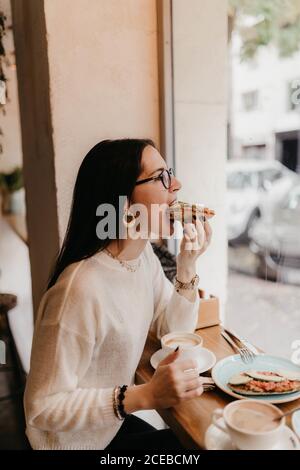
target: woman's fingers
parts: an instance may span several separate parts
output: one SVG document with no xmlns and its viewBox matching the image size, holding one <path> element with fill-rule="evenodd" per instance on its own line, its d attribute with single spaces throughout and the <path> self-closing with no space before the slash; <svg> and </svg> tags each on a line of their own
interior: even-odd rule
<svg viewBox="0 0 300 470">
<path fill-rule="evenodd" d="M 201 386 L 197 388 L 196 389 L 185 392 L 181 395 L 181 398 L 186 399 L 190 399 L 199 396 L 203 393 L 203 386 Z"/>
<path fill-rule="evenodd" d="M 195 224 L 196 229 L 198 238 L 198 249 L 200 250 L 204 247 L 207 240 L 207 235 L 205 229 L 205 228 L 199 219 L 196 219 Z"/>
<path fill-rule="evenodd" d="M 201 379 L 198 377 L 192 380 L 186 381 L 182 384 L 183 392 L 185 392 L 196 389 L 203 385 Z"/>
<path fill-rule="evenodd" d="M 184 224 L 184 235 L 187 241 L 195 241 L 195 240 L 197 236 L 197 231 L 195 230 L 195 226 L 192 224 Z"/>
<path fill-rule="evenodd" d="M 186 370 L 182 372 L 184 373 L 180 376 L 180 380 L 185 383 L 187 383 L 194 380 L 199 379 L 199 374 L 198 369 L 189 369 L 191 370 Z M 199 383 L 201 383 L 201 379 Z"/>
<path fill-rule="evenodd" d="M 210 225 L 207 219 L 206 220 L 204 223 L 204 228 L 206 235 L 206 237 L 209 244 L 212 236 L 212 230 Z"/>
<path fill-rule="evenodd" d="M 183 250 L 187 250 L 191 251 L 191 250 L 195 249 L 194 246 L 195 242 L 197 242 L 197 233 L 193 224 L 184 224 L 183 233 L 184 234 L 183 239 L 183 244 L 182 246 Z"/>
<path fill-rule="evenodd" d="M 212 234 L 212 230 L 208 221 L 202 222 L 197 217 L 193 223 L 184 223 L 184 235 L 182 239 L 181 244 L 180 250 L 181 252 L 185 250 L 192 251 L 200 251 L 200 254 L 204 252 L 209 244 L 211 240 Z"/>
<path fill-rule="evenodd" d="M 187 375 L 192 373 L 197 371 L 198 366 L 198 362 L 194 359 L 186 358 L 188 359 L 181 359 L 179 354 L 179 356 L 180 360 L 176 361 L 173 365 L 182 377 L 186 377 L 191 378 L 191 375 Z"/>
</svg>

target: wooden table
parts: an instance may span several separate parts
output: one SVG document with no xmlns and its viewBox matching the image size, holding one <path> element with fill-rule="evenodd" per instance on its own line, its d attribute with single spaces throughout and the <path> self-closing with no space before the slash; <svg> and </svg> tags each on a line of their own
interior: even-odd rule
<svg viewBox="0 0 300 470">
<path fill-rule="evenodd" d="M 188 449 L 205 449 L 204 439 L 206 430 L 211 423 L 212 413 L 216 408 L 223 408 L 227 404 L 234 399 L 217 388 L 216 390 L 204 393 L 199 397 L 184 402 L 174 408 L 156 410 L 162 418 L 174 432 L 183 445 Z M 221 326 L 215 326 L 196 331 L 203 339 L 204 343 L 203 346 L 213 351 L 216 356 L 217 361 L 234 353 L 230 346 L 220 334 L 221 330 Z M 150 363 L 150 358 L 153 353 L 160 348 L 160 342 L 150 333 L 147 340 L 142 357 L 136 372 L 136 384 L 142 384 L 148 382 L 152 377 L 154 370 Z M 300 406 L 300 398 L 297 401 L 277 406 L 284 412 Z M 286 423 L 290 424 L 288 418 Z"/>
</svg>

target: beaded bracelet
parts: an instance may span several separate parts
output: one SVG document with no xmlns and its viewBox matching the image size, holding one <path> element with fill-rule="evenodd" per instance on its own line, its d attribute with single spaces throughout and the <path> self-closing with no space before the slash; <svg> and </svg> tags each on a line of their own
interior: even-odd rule
<svg viewBox="0 0 300 470">
<path fill-rule="evenodd" d="M 128 415 L 125 411 L 123 401 L 125 397 L 125 393 L 128 387 L 128 385 L 124 385 L 121 387 L 119 387 L 118 402 L 117 406 L 118 412 L 124 420 Z"/>
<path fill-rule="evenodd" d="M 113 391 L 113 408 L 115 416 L 120 420 L 124 420 L 128 414 L 125 412 L 123 403 L 122 402 L 125 396 L 125 393 L 128 387 L 127 385 L 123 385 L 122 387 L 118 386 L 115 387 Z"/>
<path fill-rule="evenodd" d="M 120 387 L 118 386 L 116 386 L 113 391 L 113 410 L 115 415 L 119 420 L 123 420 L 122 416 L 120 415 L 118 411 L 117 400 L 117 396 L 119 392 Z"/>
</svg>

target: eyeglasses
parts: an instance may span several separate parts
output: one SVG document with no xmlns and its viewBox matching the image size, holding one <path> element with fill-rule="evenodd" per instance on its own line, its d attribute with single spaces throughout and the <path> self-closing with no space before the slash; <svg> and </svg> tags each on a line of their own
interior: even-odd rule
<svg viewBox="0 0 300 470">
<path fill-rule="evenodd" d="M 174 176 L 174 170 L 171 168 L 167 169 L 164 169 L 158 176 L 154 177 L 152 177 L 140 180 L 136 182 L 136 185 L 142 184 L 147 182 L 152 181 L 161 180 L 162 183 L 165 188 L 165 189 L 169 189 L 171 186 L 171 176 Z"/>
</svg>

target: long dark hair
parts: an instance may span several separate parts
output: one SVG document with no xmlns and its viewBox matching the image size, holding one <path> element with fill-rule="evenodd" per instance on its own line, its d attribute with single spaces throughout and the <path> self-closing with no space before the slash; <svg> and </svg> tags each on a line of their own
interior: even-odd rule
<svg viewBox="0 0 300 470">
<path fill-rule="evenodd" d="M 120 139 L 118 140 L 104 140 L 94 146 L 84 158 L 79 169 L 74 189 L 70 216 L 63 244 L 56 260 L 54 268 L 49 280 L 48 289 L 53 286 L 64 269 L 72 263 L 88 258 L 107 246 L 112 241 L 108 238 L 104 239 L 97 238 L 96 227 L 100 219 L 96 215 L 97 206 L 104 203 L 113 205 L 117 213 L 124 208 L 119 209 L 119 196 L 126 196 L 130 202 L 136 181 L 142 170 L 141 166 L 142 152 L 147 145 L 156 146 L 151 139 Z M 116 233 L 119 233 L 119 224 L 117 216 L 116 225 Z"/>
</svg>

